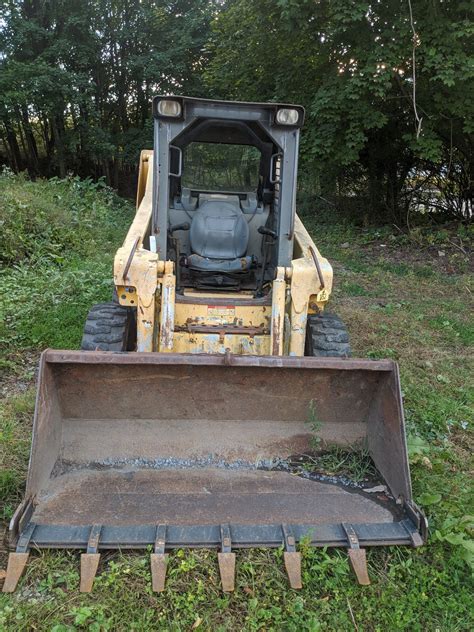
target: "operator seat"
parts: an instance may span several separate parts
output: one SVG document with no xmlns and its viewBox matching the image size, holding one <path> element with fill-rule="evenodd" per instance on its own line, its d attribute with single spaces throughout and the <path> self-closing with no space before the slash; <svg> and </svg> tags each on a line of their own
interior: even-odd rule
<svg viewBox="0 0 474 632">
<path fill-rule="evenodd" d="M 192 253 L 188 257 L 188 268 L 198 271 L 207 272 L 238 273 L 245 272 L 251 268 L 253 263 L 253 257 L 246 255 L 249 239 L 249 228 L 241 209 L 238 196 L 225 195 L 219 196 L 214 195 L 210 196 L 202 196 L 199 207 L 194 213 L 190 229 L 190 246 Z"/>
</svg>

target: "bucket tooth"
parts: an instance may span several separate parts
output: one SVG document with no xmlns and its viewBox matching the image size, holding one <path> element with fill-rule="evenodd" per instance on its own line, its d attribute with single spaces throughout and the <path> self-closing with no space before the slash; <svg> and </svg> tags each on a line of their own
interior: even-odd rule
<svg viewBox="0 0 474 632">
<path fill-rule="evenodd" d="M 370 579 L 368 573 L 367 563 L 366 556 L 366 550 L 362 548 L 349 548 L 348 551 L 349 561 L 352 568 L 357 578 L 358 583 L 361 585 L 370 585 Z"/>
<path fill-rule="evenodd" d="M 366 555 L 366 550 L 360 547 L 359 538 L 352 524 L 340 523 L 346 535 L 348 542 L 348 555 L 350 564 L 357 578 L 358 583 L 361 585 L 370 585 L 370 579 L 368 573 Z"/>
<path fill-rule="evenodd" d="M 21 553 L 15 552 L 9 554 L 8 562 L 4 584 L 2 590 L 3 593 L 11 593 L 15 591 L 19 580 L 24 570 L 29 556 L 28 552 Z"/>
<path fill-rule="evenodd" d="M 302 589 L 301 566 L 301 553 L 297 552 L 292 552 L 284 551 L 284 562 L 289 581 L 291 588 L 296 589 Z"/>
<path fill-rule="evenodd" d="M 167 569 L 168 555 L 165 554 L 165 549 L 167 526 L 164 524 L 158 524 L 156 528 L 155 537 L 154 553 L 151 554 L 150 558 L 150 562 L 152 578 L 152 590 L 155 592 L 163 592 L 165 588 L 166 574 Z"/>
<path fill-rule="evenodd" d="M 235 585 L 235 569 L 236 557 L 235 553 L 229 552 L 218 552 L 218 559 L 222 588 L 224 592 L 230 592 L 234 591 Z"/>
<path fill-rule="evenodd" d="M 166 575 L 168 559 L 168 555 L 160 553 L 152 553 L 150 556 L 151 571 L 152 579 L 152 590 L 155 592 L 163 592 L 165 588 Z"/>
<path fill-rule="evenodd" d="M 81 556 L 81 566 L 80 589 L 81 594 L 91 592 L 93 584 L 97 571 L 100 559 L 100 553 L 83 553 Z"/>
<path fill-rule="evenodd" d="M 284 562 L 291 588 L 296 589 L 302 589 L 301 566 L 301 553 L 296 551 L 296 540 L 291 527 L 286 524 L 282 524 L 281 527 L 283 539 L 283 544 L 285 549 L 284 554 Z"/>
</svg>

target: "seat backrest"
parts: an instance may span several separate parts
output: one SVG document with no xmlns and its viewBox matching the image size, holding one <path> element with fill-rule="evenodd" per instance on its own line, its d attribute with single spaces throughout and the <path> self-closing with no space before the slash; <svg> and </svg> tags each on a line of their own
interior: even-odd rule
<svg viewBox="0 0 474 632">
<path fill-rule="evenodd" d="M 204 257 L 218 259 L 233 259 L 244 256 L 248 247 L 249 235 L 249 227 L 241 210 L 238 200 L 215 198 L 217 199 L 208 199 L 202 203 L 193 215 L 190 231 L 190 243 L 192 252 Z"/>
</svg>

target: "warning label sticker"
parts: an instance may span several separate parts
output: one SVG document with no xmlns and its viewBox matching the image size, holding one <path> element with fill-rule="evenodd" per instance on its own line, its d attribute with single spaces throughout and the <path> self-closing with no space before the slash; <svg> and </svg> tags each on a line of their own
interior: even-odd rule
<svg viewBox="0 0 474 632">
<path fill-rule="evenodd" d="M 234 320 L 235 314 L 235 306 L 215 305 L 207 305 L 207 311 L 208 317 L 214 319 L 218 319 L 221 321 L 230 322 Z"/>
</svg>

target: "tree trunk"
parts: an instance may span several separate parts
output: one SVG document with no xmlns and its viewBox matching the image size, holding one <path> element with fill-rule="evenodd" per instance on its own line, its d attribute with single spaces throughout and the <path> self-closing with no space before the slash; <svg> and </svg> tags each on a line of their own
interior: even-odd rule
<svg viewBox="0 0 474 632">
<path fill-rule="evenodd" d="M 28 151 L 28 170 L 32 178 L 35 178 L 39 173 L 38 150 L 33 130 L 30 123 L 28 113 L 26 107 L 22 105 L 21 110 L 21 123 L 24 130 Z"/>
<path fill-rule="evenodd" d="M 6 134 L 6 138 L 8 145 L 10 151 L 12 164 L 11 165 L 12 169 L 16 171 L 21 171 L 23 166 L 23 162 L 21 158 L 21 153 L 20 148 L 17 141 L 16 135 L 10 120 L 6 115 L 2 119 Z"/>
<path fill-rule="evenodd" d="M 62 136 L 59 130 L 58 122 L 56 116 L 53 116 L 51 119 L 52 130 L 56 148 L 58 165 L 59 173 L 60 178 L 66 178 L 66 168 L 64 152 L 64 146 Z"/>
</svg>

